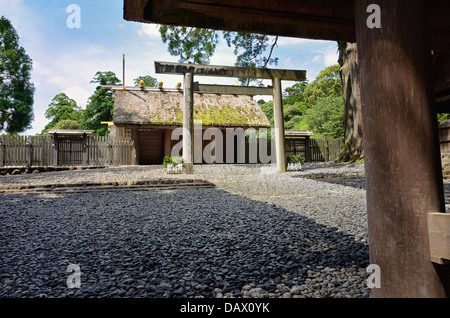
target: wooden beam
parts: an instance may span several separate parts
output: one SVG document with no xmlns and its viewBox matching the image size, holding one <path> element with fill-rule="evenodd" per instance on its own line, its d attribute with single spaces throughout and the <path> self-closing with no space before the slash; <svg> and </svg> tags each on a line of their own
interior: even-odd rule
<svg viewBox="0 0 450 318">
<path fill-rule="evenodd" d="M 302 70 L 269 69 L 263 68 L 239 67 L 208 65 L 204 65 L 181 63 L 163 62 L 155 61 L 155 73 L 164 74 L 168 74 L 183 75 L 187 73 L 191 73 L 194 75 L 206 76 L 223 77 L 266 79 L 280 78 L 281 80 L 300 81 L 306 81 L 306 71 Z"/>
<path fill-rule="evenodd" d="M 251 1 L 229 0 L 225 1 L 209 0 L 124 0 L 124 19 L 132 21 L 214 29 L 220 30 L 256 33 L 282 36 L 337 41 L 356 42 L 356 37 L 354 13 L 354 0 L 337 0 L 301 1 L 301 5 L 295 0 L 263 1 Z M 429 33 L 432 49 L 436 51 L 450 52 L 450 32 L 447 21 L 450 13 L 450 2 L 443 0 L 428 0 L 430 7 L 427 12 Z"/>
<path fill-rule="evenodd" d="M 273 100 L 274 120 L 275 142 L 276 149 L 277 167 L 278 172 L 283 173 L 287 171 L 287 162 L 285 141 L 285 137 L 284 120 L 283 111 L 282 92 L 281 79 L 275 78 L 273 81 Z"/>
<path fill-rule="evenodd" d="M 193 79 L 193 73 L 185 73 L 184 76 L 184 84 L 183 125 L 183 158 L 185 162 L 185 174 L 193 174 L 194 154 L 194 131 L 193 108 L 194 102 Z"/>
<path fill-rule="evenodd" d="M 434 96 L 431 77 L 431 60 L 426 21 L 427 1 L 381 0 L 357 0 L 355 4 L 357 39 L 358 46 L 363 127 L 368 227 L 370 247 L 370 263 L 380 266 L 380 288 L 371 288 L 372 297 L 446 297 L 445 287 L 440 275 L 430 260 L 427 220 L 428 213 L 445 211 L 442 173 Z M 380 7 L 380 28 L 371 28 L 366 24 L 369 16 L 367 9 L 372 3 Z"/>
<path fill-rule="evenodd" d="M 244 86 L 222 85 L 212 85 L 200 84 L 196 81 L 194 84 L 194 91 L 198 93 L 220 94 L 227 95 L 248 95 L 252 96 L 259 95 L 273 95 L 273 88 L 269 86 L 270 87 L 254 87 Z"/>
</svg>

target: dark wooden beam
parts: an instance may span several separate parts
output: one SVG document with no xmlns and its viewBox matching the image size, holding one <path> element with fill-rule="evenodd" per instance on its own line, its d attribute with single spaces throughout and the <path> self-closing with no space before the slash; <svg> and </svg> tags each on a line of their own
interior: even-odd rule
<svg viewBox="0 0 450 318">
<path fill-rule="evenodd" d="M 238 67 L 224 66 L 204 65 L 180 63 L 162 62 L 155 61 L 155 73 L 183 75 L 189 73 L 198 76 L 230 77 L 237 78 L 248 78 L 267 79 L 280 78 L 281 80 L 300 81 L 306 81 L 306 71 L 300 70 L 269 69 L 264 68 Z"/>
<path fill-rule="evenodd" d="M 273 88 L 269 86 L 270 87 L 254 87 L 244 86 L 222 85 L 215 85 L 199 84 L 198 82 L 194 82 L 194 91 L 198 93 L 202 93 L 232 95 L 248 95 L 252 96 L 259 95 L 273 95 Z"/>
<path fill-rule="evenodd" d="M 356 19 L 361 91 L 368 224 L 370 248 L 370 262 L 379 266 L 380 288 L 372 288 L 372 297 L 444 297 L 449 286 L 443 281 L 440 271 L 449 272 L 449 268 L 438 268 L 430 260 L 429 231 L 427 225 L 428 213 L 445 212 L 445 207 L 434 94 L 431 75 L 431 59 L 426 21 L 427 1 L 381 0 L 358 0 L 356 6 Z M 381 7 L 381 28 L 369 28 L 367 24 L 367 8 L 372 3 Z"/>
<path fill-rule="evenodd" d="M 124 19 L 131 21 L 206 28 L 221 30 L 257 33 L 290 37 L 352 42 L 356 42 L 356 35 L 354 13 L 354 0 L 328 0 L 306 1 L 290 0 L 268 1 L 214 0 L 124 0 Z M 450 13 L 450 2 L 446 0 L 427 0 L 430 5 L 424 14 L 428 20 L 429 36 L 432 50 L 446 52 L 450 52 L 450 27 L 448 23 L 448 17 Z"/>
</svg>

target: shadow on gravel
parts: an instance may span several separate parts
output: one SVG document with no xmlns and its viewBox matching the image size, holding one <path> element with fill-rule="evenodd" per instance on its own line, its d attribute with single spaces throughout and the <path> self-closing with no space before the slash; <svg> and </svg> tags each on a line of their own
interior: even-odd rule
<svg viewBox="0 0 450 318">
<path fill-rule="evenodd" d="M 360 178 L 346 177 L 347 178 L 331 177 L 324 176 L 319 178 L 318 177 L 312 178 L 309 179 L 315 180 L 321 182 L 325 182 L 329 183 L 342 185 L 365 190 L 365 180 L 364 178 Z M 444 189 L 445 202 L 446 204 L 450 204 L 450 182 L 446 181 L 443 185 Z M 297 176 L 300 177 L 302 176 Z"/>
<path fill-rule="evenodd" d="M 46 196 L 30 195 L 4 195 L 0 197 L 0 297 L 155 297 L 162 298 L 203 296 L 214 297 L 216 287 L 240 297 L 241 287 L 252 282 L 272 293 L 280 282 L 290 286 L 296 281 L 301 285 L 308 276 L 307 269 L 318 271 L 317 266 L 336 268 L 365 267 L 369 264 L 368 245 L 355 241 L 352 236 L 318 224 L 312 220 L 277 207 L 212 188 L 156 192 L 158 191 L 94 193 Z M 65 273 L 69 264 L 79 264 L 81 288 L 68 289 L 67 282 L 70 273 Z"/>
<path fill-rule="evenodd" d="M 325 177 L 315 178 L 310 178 L 310 179 L 322 182 L 326 182 L 329 183 L 342 185 L 365 190 L 365 178 L 357 178 L 349 177 L 343 178 L 335 177 L 331 177 L 323 176 Z"/>
</svg>

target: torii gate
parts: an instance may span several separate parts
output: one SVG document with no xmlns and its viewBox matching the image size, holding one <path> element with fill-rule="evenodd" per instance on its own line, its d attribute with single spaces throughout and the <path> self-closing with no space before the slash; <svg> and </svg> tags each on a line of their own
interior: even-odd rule
<svg viewBox="0 0 450 318">
<path fill-rule="evenodd" d="M 183 132 L 183 158 L 185 162 L 185 173 L 189 174 L 193 174 L 194 152 L 194 122 L 193 117 L 194 91 L 200 91 L 204 93 L 236 94 L 255 95 L 273 95 L 275 138 L 277 165 L 277 171 L 282 173 L 287 171 L 283 112 L 281 80 L 300 81 L 306 81 L 306 71 L 302 70 L 291 70 L 260 68 L 220 66 L 179 63 L 163 62 L 155 61 L 155 72 L 161 74 L 168 74 L 183 75 L 184 79 Z M 274 87 L 251 87 L 224 85 L 200 85 L 194 81 L 194 76 L 201 76 L 227 77 L 240 78 L 271 79 Z"/>
</svg>

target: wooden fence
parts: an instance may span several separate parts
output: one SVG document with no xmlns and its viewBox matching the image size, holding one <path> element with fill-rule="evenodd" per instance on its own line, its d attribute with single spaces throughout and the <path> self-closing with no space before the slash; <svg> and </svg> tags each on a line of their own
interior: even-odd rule
<svg viewBox="0 0 450 318">
<path fill-rule="evenodd" d="M 101 136 L 88 136 L 84 139 L 64 138 L 55 141 L 53 136 L 14 136 L 4 135 L 0 137 L 0 167 L 43 167 L 66 166 L 107 166 L 132 165 L 136 163 L 134 157 L 135 153 L 132 139 L 123 139 Z M 342 140 L 310 139 L 309 144 L 310 157 L 312 162 L 328 161 L 332 161 L 337 158 L 344 144 Z M 287 155 L 301 155 L 305 157 L 305 141 L 299 141 L 291 142 L 287 140 Z M 271 151 L 271 145 L 269 140 L 267 146 L 269 155 Z M 246 161 L 248 161 L 248 154 L 246 154 Z M 248 153 L 248 144 L 246 149 Z"/>
<path fill-rule="evenodd" d="M 311 157 L 313 162 L 323 162 L 332 161 L 336 159 L 339 155 L 344 145 L 344 139 L 311 139 L 310 142 Z"/>
<path fill-rule="evenodd" d="M 0 167 L 42 167 L 65 166 L 97 166 L 120 165 L 129 165 L 133 164 L 133 144 L 132 140 L 126 139 L 120 139 L 102 136 L 89 136 L 84 139 L 68 138 L 58 138 L 56 143 L 53 136 L 16 136 L 4 135 L 0 137 Z"/>
</svg>

